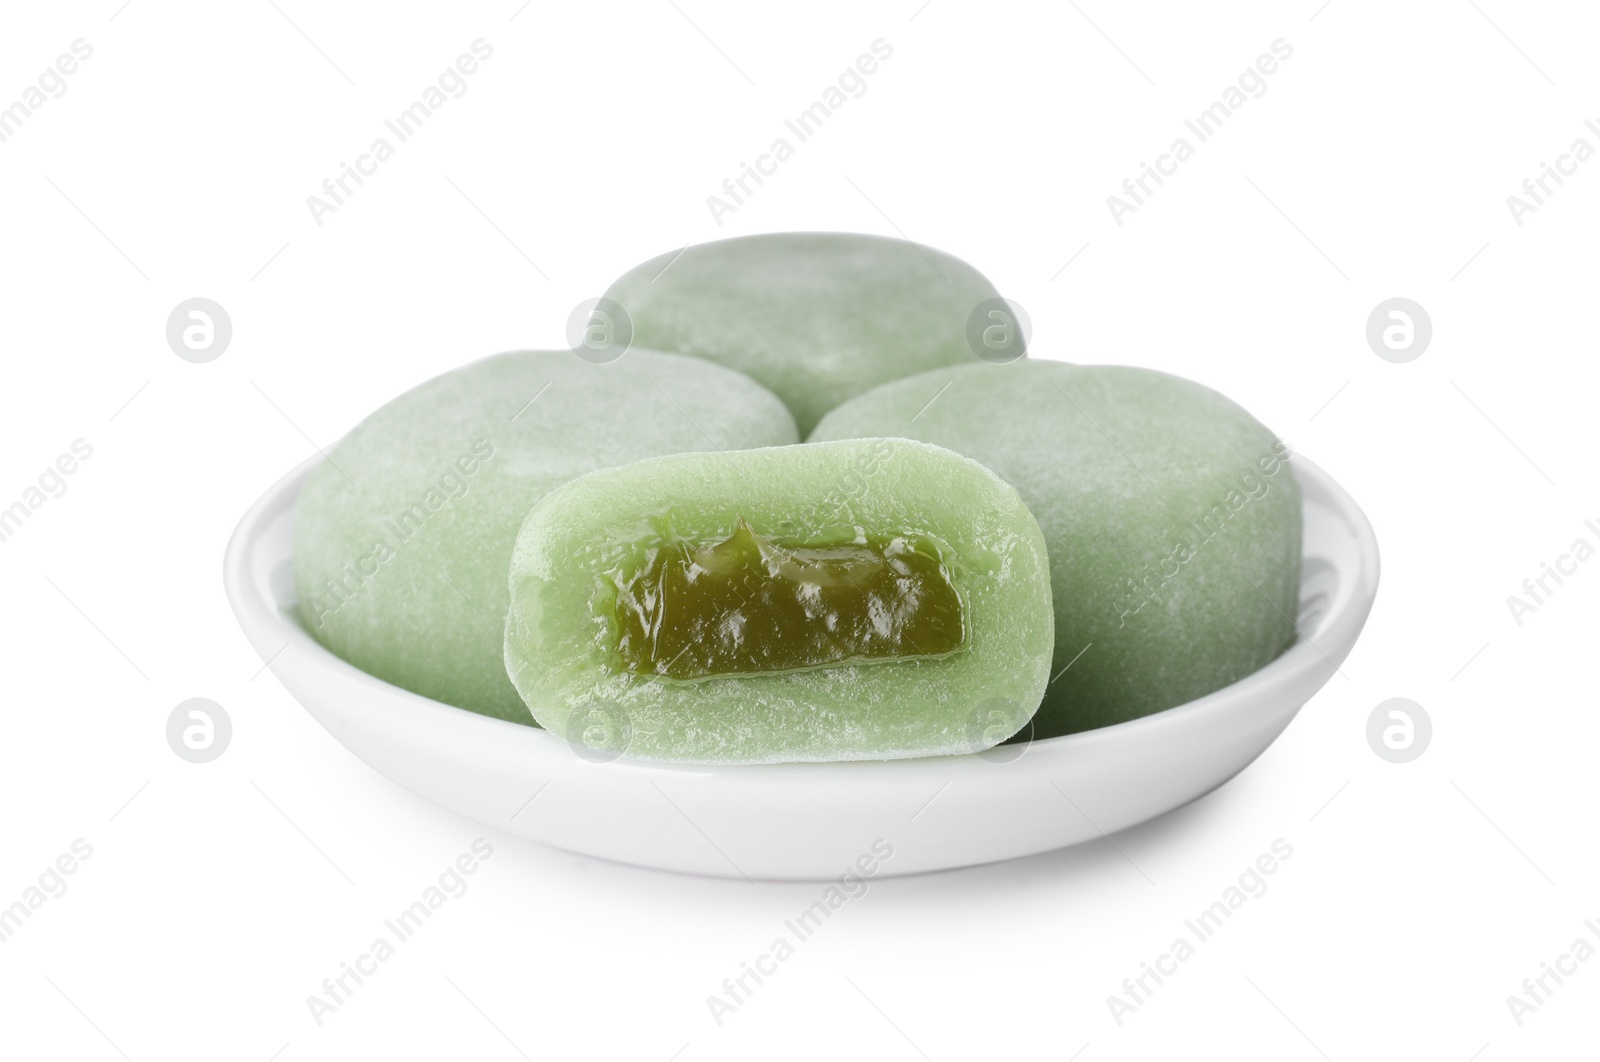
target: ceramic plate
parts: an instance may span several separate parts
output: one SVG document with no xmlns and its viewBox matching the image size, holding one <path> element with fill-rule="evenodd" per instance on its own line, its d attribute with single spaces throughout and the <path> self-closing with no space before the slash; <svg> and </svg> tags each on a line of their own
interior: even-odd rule
<svg viewBox="0 0 1600 1062">
<path fill-rule="evenodd" d="M 1373 604 L 1379 575 L 1378 549 L 1370 524 L 1351 498 L 1318 467 L 1297 456 L 1294 461 L 1304 497 L 1304 555 L 1297 643 L 1265 668 L 1211 695 L 1148 717 L 1102 729 L 964 756 L 873 762 L 708 767 L 584 759 L 565 742 L 540 729 L 477 715 L 400 689 L 344 663 L 310 637 L 295 616 L 292 570 L 292 514 L 301 486 L 320 457 L 310 460 L 274 485 L 245 515 L 228 544 L 225 563 L 226 592 L 246 636 L 284 686 L 324 728 L 376 771 L 425 799 L 484 825 L 575 852 L 674 871 L 758 879 L 836 878 L 865 858 L 883 875 L 913 873 L 1004 860 L 1096 839 L 1171 811 L 1222 785 L 1260 755 L 1349 654 Z"/>
</svg>

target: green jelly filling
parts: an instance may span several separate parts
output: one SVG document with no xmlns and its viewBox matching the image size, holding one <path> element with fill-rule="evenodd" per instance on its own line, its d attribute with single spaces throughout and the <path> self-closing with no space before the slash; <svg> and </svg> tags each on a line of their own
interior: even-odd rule
<svg viewBox="0 0 1600 1062">
<path fill-rule="evenodd" d="M 936 543 L 914 533 L 871 538 L 858 530 L 853 542 L 784 546 L 761 537 L 742 518 L 732 536 L 719 543 L 701 547 L 682 540 L 665 542 L 643 551 L 643 564 L 613 574 L 616 656 L 623 670 L 684 681 L 719 676 L 790 672 L 855 663 L 947 656 L 963 649 L 966 638 L 962 604 Z"/>
</svg>

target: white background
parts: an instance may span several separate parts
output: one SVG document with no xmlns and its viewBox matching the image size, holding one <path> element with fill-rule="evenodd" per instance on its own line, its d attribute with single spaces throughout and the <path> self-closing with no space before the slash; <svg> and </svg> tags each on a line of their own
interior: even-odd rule
<svg viewBox="0 0 1600 1062">
<path fill-rule="evenodd" d="M 1505 201 L 1600 117 L 1595 14 L 1583 5 L 1346 0 L 1210 5 L 900 3 L 372 4 L 99 0 L 73 5 L 7 4 L 0 27 L 0 105 L 17 96 L 80 37 L 95 53 L 0 149 L 0 291 L 5 375 L 0 505 L 12 503 L 79 437 L 95 452 L 0 550 L 6 621 L 0 904 L 15 900 L 79 837 L 94 853 L 0 950 L 0 1054 L 78 1059 L 611 1058 L 1025 1058 L 1536 1059 L 1593 1053 L 1600 961 L 1588 962 L 1518 1027 L 1504 1000 L 1600 918 L 1593 651 L 1600 561 L 1588 562 L 1518 627 L 1505 601 L 1600 517 L 1595 478 L 1594 256 L 1600 161 L 1588 162 L 1519 227 Z M 502 348 L 562 346 L 567 313 L 635 262 L 695 240 L 794 228 L 904 234 L 972 261 L 1032 314 L 1036 356 L 1152 366 L 1195 378 L 1234 397 L 1336 477 L 1371 515 L 1384 552 L 1383 588 L 1364 637 L 1342 670 L 1260 760 L 1212 797 L 1108 842 L 987 868 L 872 883 L 719 1028 L 704 1001 L 818 895 L 819 887 L 692 879 L 595 862 L 490 832 L 409 796 L 341 749 L 279 687 L 236 629 L 221 592 L 221 549 L 237 517 L 277 477 L 404 387 Z M 481 835 L 495 854 L 425 929 L 319 1027 L 304 1002 Z M 1105 1003 L 1280 836 L 1295 854 L 1201 952 L 1119 1027 Z M 337 212 L 315 225 L 305 202 L 480 36 L 494 57 Z M 716 226 L 704 202 L 880 37 L 894 55 L 748 202 Z M 1142 208 L 1115 224 L 1105 202 L 1280 37 L 1295 54 Z M 1433 344 L 1409 365 L 1380 361 L 1363 338 L 1371 308 L 1394 295 L 1416 299 L 1432 314 Z M 1384 763 L 1365 742 L 1368 713 L 1394 695 L 1416 699 L 1434 719 L 1433 745 L 1412 764 Z M 174 705 L 196 695 L 224 704 L 235 732 L 222 758 L 198 767 L 172 754 L 163 731 Z M 195 295 L 227 307 L 235 338 L 218 361 L 190 365 L 166 346 L 168 312 Z"/>
</svg>

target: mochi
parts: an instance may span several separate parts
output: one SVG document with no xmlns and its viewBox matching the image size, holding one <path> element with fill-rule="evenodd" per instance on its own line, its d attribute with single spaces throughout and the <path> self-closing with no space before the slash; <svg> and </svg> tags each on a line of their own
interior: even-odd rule
<svg viewBox="0 0 1600 1062">
<path fill-rule="evenodd" d="M 1048 678 L 1054 640 L 1048 559 L 1042 533 L 1016 492 L 983 466 L 940 447 L 901 440 L 868 439 L 730 452 L 671 455 L 593 472 L 551 491 L 528 515 L 512 553 L 504 665 L 535 718 L 586 757 L 731 764 L 899 758 L 980 751 L 1019 731 L 1036 709 Z"/>
<path fill-rule="evenodd" d="M 792 418 L 777 398 L 744 375 L 699 359 L 635 348 L 611 364 L 589 364 L 570 351 L 503 353 L 439 376 L 390 401 L 350 432 L 307 479 L 295 513 L 294 567 L 301 622 L 316 639 L 342 658 L 386 681 L 451 705 L 518 722 L 532 722 L 502 663 L 510 554 L 519 528 L 532 505 L 558 485 L 596 469 L 668 453 L 792 444 L 798 439 Z"/>
<path fill-rule="evenodd" d="M 837 233 L 782 233 L 742 237 L 692 246 L 644 262 L 615 281 L 605 295 L 627 313 L 635 343 L 705 358 L 746 373 L 785 400 L 803 435 L 832 407 L 881 383 L 929 369 L 977 361 L 981 343 L 968 335 L 974 317 L 982 325 L 971 334 L 1010 337 L 1009 358 L 1022 354 L 1021 335 L 992 284 L 973 267 L 948 254 L 900 239 Z"/>
<path fill-rule="evenodd" d="M 1278 657 L 1296 638 L 1302 523 L 1300 491 L 1285 444 L 1237 404 L 1198 383 L 1146 369 L 1031 360 L 935 370 L 881 386 L 831 411 L 810 435 L 814 441 L 895 435 L 937 444 L 982 462 L 1018 490 L 1044 531 L 1049 550 L 1055 613 L 1054 671 L 1034 722 L 1033 737 L 1046 737 L 1111 725 L 1176 706 L 1233 683 Z"/>
</svg>

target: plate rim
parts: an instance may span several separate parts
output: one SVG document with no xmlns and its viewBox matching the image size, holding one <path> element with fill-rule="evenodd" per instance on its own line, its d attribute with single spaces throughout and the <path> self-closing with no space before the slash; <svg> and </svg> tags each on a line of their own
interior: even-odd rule
<svg viewBox="0 0 1600 1062">
<path fill-rule="evenodd" d="M 1036 753 L 1121 741 L 1153 728 L 1173 726 L 1219 709 L 1240 696 L 1257 696 L 1276 686 L 1291 686 L 1302 674 L 1323 664 L 1331 665 L 1329 678 L 1350 651 L 1375 601 L 1382 563 L 1373 526 L 1351 496 L 1319 466 L 1297 453 L 1290 459 L 1305 503 L 1312 496 L 1344 521 L 1356 545 L 1356 563 L 1351 571 L 1341 571 L 1341 591 L 1313 637 L 1302 636 L 1271 662 L 1233 683 L 1183 704 L 1108 726 L 1030 741 L 1026 748 Z M 553 744 L 563 740 L 543 729 L 459 708 L 394 685 L 347 662 L 322 645 L 301 624 L 261 592 L 253 573 L 254 552 L 267 528 L 295 505 L 303 482 L 324 459 L 319 452 L 285 473 L 252 503 L 231 533 L 223 556 L 223 581 L 228 602 L 248 641 L 269 669 L 284 649 L 297 644 L 310 655 L 309 665 L 341 682 L 366 688 L 370 694 L 399 699 L 457 729 L 506 734 L 540 735 Z M 798 769 L 875 769 L 965 758 L 944 756 L 758 764 L 708 764 L 631 759 L 625 756 L 595 766 L 614 771 L 757 775 L 779 769 L 786 775 Z M 274 628 L 288 641 L 270 658 L 259 637 Z M 1315 645 L 1318 638 L 1337 642 L 1334 660 Z"/>
</svg>

